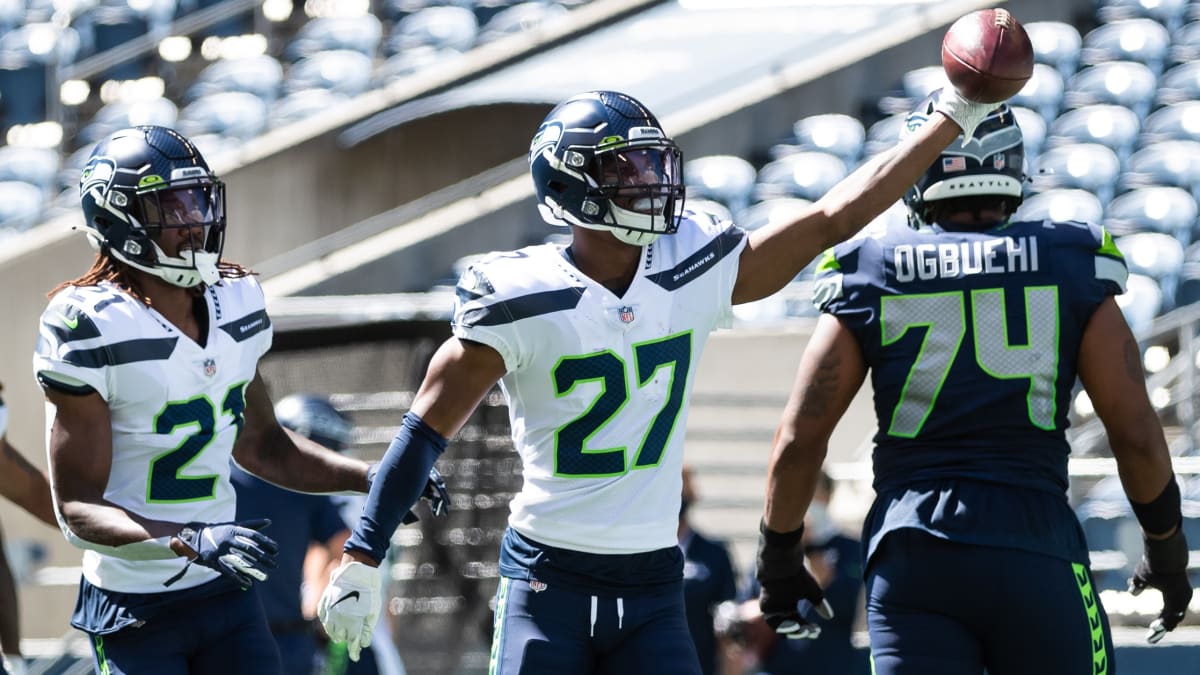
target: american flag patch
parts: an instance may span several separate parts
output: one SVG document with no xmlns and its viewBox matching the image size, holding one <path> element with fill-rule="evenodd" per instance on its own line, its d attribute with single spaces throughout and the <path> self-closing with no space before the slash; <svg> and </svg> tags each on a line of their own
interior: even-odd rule
<svg viewBox="0 0 1200 675">
<path fill-rule="evenodd" d="M 948 172 L 966 171 L 966 162 L 964 157 L 960 156 L 942 157 L 942 170 Z"/>
</svg>

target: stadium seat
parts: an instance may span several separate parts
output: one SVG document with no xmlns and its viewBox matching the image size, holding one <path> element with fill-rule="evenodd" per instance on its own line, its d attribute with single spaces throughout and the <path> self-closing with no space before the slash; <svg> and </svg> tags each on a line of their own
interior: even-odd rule
<svg viewBox="0 0 1200 675">
<path fill-rule="evenodd" d="M 1043 151 L 1047 134 L 1047 124 L 1040 114 L 1028 108 L 1020 106 L 1010 106 L 1018 125 L 1021 129 L 1025 148 L 1026 162 L 1031 163 Z"/>
<path fill-rule="evenodd" d="M 1101 223 L 1104 216 L 1104 207 L 1098 198 L 1090 192 L 1074 189 L 1051 189 L 1026 198 L 1013 217 L 1013 221 L 1048 220 L 1059 222 L 1072 221 L 1095 223 Z"/>
<path fill-rule="evenodd" d="M 872 157 L 880 152 L 895 146 L 898 142 L 908 113 L 906 111 L 891 115 L 872 124 L 867 131 L 867 140 L 864 145 L 863 154 L 864 159 Z"/>
<path fill-rule="evenodd" d="M 1168 63 L 1172 65 L 1194 61 L 1200 59 L 1200 20 L 1182 26 L 1172 34 L 1171 46 L 1168 53 Z"/>
<path fill-rule="evenodd" d="M 1134 335 L 1140 339 L 1147 337 L 1153 327 L 1153 323 L 1163 306 L 1164 299 L 1161 287 L 1158 282 L 1147 276 L 1131 272 L 1126 282 L 1126 292 L 1114 297 Z"/>
<path fill-rule="evenodd" d="M 838 156 L 849 166 L 854 166 L 861 158 L 866 137 L 866 130 L 857 118 L 842 114 L 822 114 L 804 118 L 796 122 L 793 127 L 796 144 L 800 150 L 822 151 Z"/>
<path fill-rule="evenodd" d="M 1167 106 L 1155 111 L 1144 120 L 1139 145 L 1145 147 L 1159 142 L 1171 140 L 1181 140 L 1200 141 L 1200 101 L 1185 101 Z"/>
<path fill-rule="evenodd" d="M 396 22 L 410 15 L 430 7 L 449 6 L 458 6 L 464 4 L 459 0 L 380 0 L 377 4 L 377 14 L 386 22 Z"/>
<path fill-rule="evenodd" d="M 1200 61 L 1194 61 L 1175 66 L 1163 74 L 1155 94 L 1155 104 L 1160 106 L 1200 99 Z"/>
<path fill-rule="evenodd" d="M 1054 120 L 1050 127 L 1047 147 L 1076 143 L 1096 143 L 1112 149 L 1123 163 L 1133 151 L 1137 140 L 1140 127 L 1139 119 L 1134 112 L 1123 106 L 1101 104 L 1080 108 L 1066 112 Z"/>
<path fill-rule="evenodd" d="M 1172 236 L 1156 232 L 1141 232 L 1115 238 L 1114 243 L 1123 254 L 1131 274 L 1143 275 L 1156 281 L 1162 292 L 1162 303 L 1159 311 L 1168 311 L 1173 308 L 1176 288 L 1178 284 L 1184 259 L 1183 246 Z"/>
<path fill-rule="evenodd" d="M 431 46 L 409 48 L 402 52 L 390 57 L 376 68 L 372 76 L 372 87 L 382 87 L 392 82 L 426 70 L 436 65 L 442 66 L 462 57 L 463 53 L 453 49 L 438 49 Z"/>
<path fill-rule="evenodd" d="M 126 4 L 102 4 L 85 11 L 81 23 L 90 26 L 91 38 L 84 41 L 92 46 L 92 53 L 103 53 L 143 36 L 149 31 L 149 17 Z M 140 78 L 151 71 L 152 57 L 143 56 L 126 60 L 102 73 L 98 79 L 129 80 Z M 81 53 L 81 57 L 91 54 Z"/>
<path fill-rule="evenodd" d="M 1131 156 L 1127 164 L 1127 168 L 1121 179 L 1122 189 L 1128 189 L 1150 186 L 1175 186 L 1189 191 L 1194 198 L 1200 195 L 1200 141 L 1177 140 L 1160 142 L 1140 149 Z"/>
<path fill-rule="evenodd" d="M 1087 190 L 1093 193 L 1105 204 L 1112 199 L 1120 171 L 1120 163 L 1115 153 L 1107 147 L 1093 143 L 1064 145 L 1048 149 L 1034 161 L 1032 175 L 1033 179 L 1029 187 L 1030 192 L 1039 192 L 1056 188 L 1071 188 Z"/>
<path fill-rule="evenodd" d="M 0 230 L 6 230 L 10 233 L 23 231 L 37 224 L 43 209 L 44 195 L 41 189 L 34 185 L 19 181 L 1 181 L 0 186 Z"/>
<path fill-rule="evenodd" d="M 288 94 L 298 91 L 317 88 L 331 90 L 347 96 L 356 96 L 364 92 L 370 87 L 373 63 L 371 58 L 358 52 L 346 50 L 337 50 L 317 53 L 292 65 L 285 74 L 284 92 Z"/>
<path fill-rule="evenodd" d="M 1043 64 L 1035 64 L 1031 78 L 1021 90 L 1009 100 L 1011 105 L 1025 107 L 1037 112 L 1047 124 L 1057 116 L 1062 105 L 1065 87 L 1063 76 L 1053 67 Z"/>
<path fill-rule="evenodd" d="M 222 161 L 224 155 L 237 151 L 242 145 L 241 139 L 217 133 L 202 133 L 189 136 L 190 139 L 210 165 L 215 165 Z"/>
<path fill-rule="evenodd" d="M 492 17 L 481 29 L 479 35 L 479 44 L 485 44 L 510 35 L 536 29 L 565 19 L 570 12 L 567 8 L 555 2 L 524 2 L 504 9 Z"/>
<path fill-rule="evenodd" d="M 1151 19 L 1135 18 L 1103 24 L 1084 36 L 1080 56 L 1081 65 L 1089 66 L 1114 61 L 1134 61 L 1146 65 L 1156 74 L 1160 74 L 1166 62 L 1171 41 L 1170 33 L 1163 25 Z"/>
<path fill-rule="evenodd" d="M 150 124 L 168 127 L 176 127 L 179 111 L 175 104 L 167 98 L 158 97 L 149 99 L 130 101 L 117 101 L 100 108 L 78 134 L 80 144 L 89 146 L 108 136 L 112 132 L 125 127 L 144 124 Z"/>
<path fill-rule="evenodd" d="M 13 146 L 0 147 L 0 181 L 20 181 L 35 185 L 47 195 L 54 190 L 60 163 L 60 156 L 56 150 L 48 148 Z"/>
<path fill-rule="evenodd" d="M 278 97 L 283 79 L 283 69 L 280 63 L 271 56 L 263 54 L 239 58 L 218 60 L 201 71 L 192 86 L 188 89 L 185 100 L 191 102 L 211 94 L 234 91 L 251 93 L 259 98 L 269 102 Z"/>
<path fill-rule="evenodd" d="M 1149 67 L 1140 63 L 1128 61 L 1112 61 L 1083 68 L 1070 79 L 1063 97 L 1063 108 L 1070 109 L 1104 103 L 1126 106 L 1143 118 L 1148 112 L 1154 95 L 1157 79 Z"/>
<path fill-rule="evenodd" d="M 1098 0 L 1097 17 L 1103 23 L 1115 22 L 1128 19 L 1141 18 L 1151 19 L 1161 24 L 1169 30 L 1175 30 L 1183 21 L 1189 5 L 1188 0 Z"/>
<path fill-rule="evenodd" d="M 293 92 L 270 105 L 268 124 L 270 128 L 280 127 L 303 119 L 307 119 L 321 112 L 329 109 L 349 99 L 348 96 L 326 89 L 308 89 Z"/>
<path fill-rule="evenodd" d="M 267 103 L 254 95 L 244 92 L 226 92 L 211 95 L 198 100 L 184 108 L 180 113 L 178 125 L 179 131 L 189 137 L 205 134 L 217 134 L 235 139 L 246 140 L 256 136 L 266 129 L 268 109 Z"/>
<path fill-rule="evenodd" d="M 1075 73 L 1078 67 L 1082 42 L 1079 31 L 1071 24 L 1058 21 L 1035 21 L 1024 25 L 1033 47 L 1035 61 L 1055 68 L 1064 78 L 1068 78 Z"/>
<path fill-rule="evenodd" d="M 1156 232 L 1172 236 L 1184 246 L 1189 245 L 1195 236 L 1194 230 L 1198 213 L 1197 201 L 1186 191 L 1177 187 L 1147 187 L 1133 190 L 1117 196 L 1108 206 L 1104 224 L 1111 234 L 1118 236 L 1140 232 Z"/>
<path fill-rule="evenodd" d="M 285 49 L 286 58 L 290 61 L 295 62 L 322 52 L 337 51 L 352 51 L 372 58 L 377 55 L 382 36 L 382 25 L 377 17 L 369 13 L 356 16 L 334 16 L 314 18 L 303 25 Z"/>
<path fill-rule="evenodd" d="M 64 28 L 52 23 L 27 23 L 12 31 L 0 33 L 0 58 L 7 60 L 15 58 L 46 64 L 69 64 L 75 62 L 80 50 L 80 37 L 75 29 L 68 27 Z"/>
<path fill-rule="evenodd" d="M 689 203 L 692 197 L 717 201 L 733 212 L 741 211 L 749 206 L 756 179 L 756 170 L 748 161 L 740 157 L 729 155 L 712 155 L 694 159 L 686 162 L 683 172 Z"/>
<path fill-rule="evenodd" d="M 844 162 L 835 155 L 819 152 L 800 152 L 773 161 L 762 167 L 758 173 L 754 194 L 755 201 L 784 197 L 793 197 L 815 201 L 821 197 L 838 182 L 848 174 L 848 170 Z"/>
<path fill-rule="evenodd" d="M 736 213 L 734 222 L 748 232 L 772 223 L 781 222 L 794 216 L 812 204 L 810 200 L 795 198 L 778 198 L 756 202 L 743 211 Z"/>
<path fill-rule="evenodd" d="M 879 111 L 885 115 L 905 114 L 915 107 L 923 98 L 936 89 L 947 86 L 948 82 L 941 66 L 935 66 L 931 65 L 910 70 L 904 73 L 901 78 L 898 91 L 880 98 L 877 103 Z"/>
<path fill-rule="evenodd" d="M 476 45 L 479 35 L 479 27 L 474 13 L 467 7 L 446 6 L 442 7 L 429 7 L 408 15 L 397 22 L 389 34 L 385 46 L 385 54 L 389 56 L 401 55 L 410 50 L 427 47 L 439 50 L 454 50 L 460 52 L 466 52 Z"/>
</svg>

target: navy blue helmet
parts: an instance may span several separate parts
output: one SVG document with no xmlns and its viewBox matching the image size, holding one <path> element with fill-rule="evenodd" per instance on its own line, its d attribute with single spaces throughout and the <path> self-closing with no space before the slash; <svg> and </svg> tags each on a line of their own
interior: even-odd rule
<svg viewBox="0 0 1200 675">
<path fill-rule="evenodd" d="M 312 394 L 293 394 L 282 399 L 275 405 L 275 415 L 282 426 L 336 451 L 343 451 L 348 448 L 352 439 L 353 424 L 344 414 L 337 410 L 327 398 Z"/>
<path fill-rule="evenodd" d="M 1023 200 L 1024 166 L 1025 157 L 1022 131 L 1007 103 L 1001 105 L 980 123 L 970 140 L 964 144 L 961 135 L 949 145 L 903 197 L 910 213 L 909 222 L 915 228 L 929 223 L 930 210 L 939 201 L 963 197 L 984 196 L 1006 197 L 1008 215 L 1012 214 Z M 903 137 L 917 130 L 931 118 L 942 91 L 938 88 L 922 101 L 907 117 L 901 133 Z"/>
<path fill-rule="evenodd" d="M 576 95 L 555 107 L 544 120 L 531 142 L 529 160 L 541 216 L 550 224 L 611 231 L 620 241 L 640 246 L 677 230 L 683 208 L 684 192 L 681 151 L 665 133 L 655 116 L 636 99 L 618 92 L 598 91 Z"/>
<path fill-rule="evenodd" d="M 226 221 L 224 185 L 213 173 L 195 146 L 175 130 L 156 126 L 139 126 L 116 131 L 96 145 L 82 172 L 80 180 L 80 199 L 86 222 L 84 228 L 93 246 L 140 270 L 159 277 L 174 285 L 185 287 L 215 283 L 220 277 L 218 266 L 223 247 Z M 191 245 L 183 247 L 176 256 L 167 256 L 154 239 L 169 228 L 189 228 L 194 232 Z"/>
</svg>

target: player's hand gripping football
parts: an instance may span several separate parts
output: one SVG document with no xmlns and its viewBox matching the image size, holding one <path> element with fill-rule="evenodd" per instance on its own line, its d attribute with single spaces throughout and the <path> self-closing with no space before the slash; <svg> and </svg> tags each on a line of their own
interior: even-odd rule
<svg viewBox="0 0 1200 675">
<path fill-rule="evenodd" d="M 793 639 L 819 637 L 821 627 L 808 621 L 799 614 L 798 602 L 803 599 L 811 603 L 821 617 L 828 620 L 833 618 L 833 612 L 819 584 L 806 568 L 802 542 L 803 527 L 789 533 L 779 533 L 769 530 L 764 522 L 760 522 L 760 535 L 757 556 L 756 576 L 761 586 L 760 605 L 764 620 L 777 633 Z"/>
<path fill-rule="evenodd" d="M 265 581 L 268 577 L 267 570 L 276 568 L 277 543 L 259 531 L 270 525 L 270 519 L 256 519 L 247 521 L 210 524 L 190 523 L 175 535 L 197 555 L 188 564 L 197 564 L 214 570 L 236 581 L 244 591 L 256 581 Z M 169 585 L 183 576 L 186 568 L 164 585 Z"/>
<path fill-rule="evenodd" d="M 331 641 L 346 643 L 349 657 L 357 663 L 362 649 L 370 645 L 374 628 L 381 606 L 381 579 L 379 569 L 360 562 L 350 562 L 339 567 L 331 575 L 331 579 L 318 603 L 317 615 Z"/>
<path fill-rule="evenodd" d="M 420 498 L 428 501 L 431 512 L 434 516 L 442 516 L 449 512 L 449 495 L 443 478 L 436 468 L 431 467 L 428 479 Z M 402 523 L 406 525 L 418 522 L 420 518 L 410 509 L 402 519 Z"/>
<path fill-rule="evenodd" d="M 1163 596 L 1163 608 L 1158 618 L 1151 623 L 1145 639 L 1150 643 L 1157 643 L 1168 632 L 1174 629 L 1183 618 L 1193 594 L 1193 590 L 1187 575 L 1188 559 L 1188 545 L 1181 529 L 1177 529 L 1175 533 L 1166 539 L 1159 540 L 1144 538 L 1144 554 L 1129 582 L 1129 591 L 1134 595 L 1138 595 L 1147 587 L 1158 589 Z"/>
</svg>

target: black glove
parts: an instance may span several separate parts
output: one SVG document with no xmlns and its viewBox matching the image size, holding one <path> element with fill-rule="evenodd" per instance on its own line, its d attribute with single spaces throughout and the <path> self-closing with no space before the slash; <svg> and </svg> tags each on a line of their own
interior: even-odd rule
<svg viewBox="0 0 1200 675">
<path fill-rule="evenodd" d="M 189 523 L 176 536 L 197 554 L 181 572 L 163 584 L 169 586 L 183 576 L 190 565 L 194 563 L 214 570 L 234 580 L 246 591 L 255 581 L 267 580 L 267 570 L 275 568 L 278 546 L 273 540 L 259 531 L 269 525 L 271 521 L 266 518 L 246 521 L 210 524 L 198 523 Z"/>
<path fill-rule="evenodd" d="M 801 599 L 808 600 L 822 618 L 829 620 L 833 617 L 833 611 L 824 597 L 823 590 L 805 567 L 802 540 L 803 526 L 789 533 L 779 533 L 769 530 L 764 522 L 760 522 L 760 535 L 758 548 L 756 577 L 761 586 L 760 605 L 764 620 L 777 633 L 790 638 L 817 638 L 820 633 L 820 627 L 807 621 L 799 613 L 798 604 Z"/>
<path fill-rule="evenodd" d="M 420 498 L 429 502 L 431 513 L 435 516 L 445 515 L 449 510 L 449 496 L 443 478 L 436 468 L 431 467 L 428 479 Z M 406 525 L 420 521 L 418 517 L 411 509 L 405 515 L 401 522 Z"/>
<path fill-rule="evenodd" d="M 1152 622 L 1146 638 L 1149 643 L 1157 643 L 1168 632 L 1174 629 L 1184 617 L 1193 592 L 1187 573 L 1189 555 L 1187 541 L 1181 529 L 1177 529 L 1175 533 L 1163 540 L 1144 539 L 1144 554 L 1129 582 L 1129 592 L 1136 596 L 1148 587 L 1159 589 L 1163 598 L 1163 609 L 1158 618 Z"/>
</svg>

